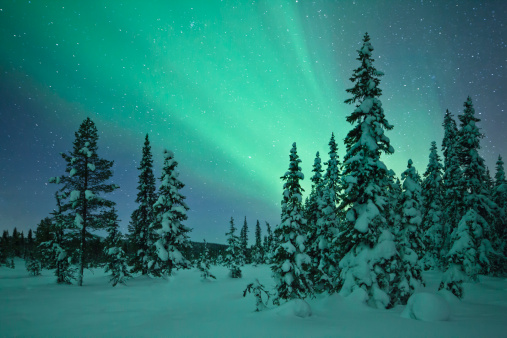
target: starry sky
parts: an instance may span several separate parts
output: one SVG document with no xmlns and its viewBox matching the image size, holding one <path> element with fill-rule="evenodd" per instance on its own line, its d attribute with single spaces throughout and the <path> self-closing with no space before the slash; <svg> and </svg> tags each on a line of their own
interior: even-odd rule
<svg viewBox="0 0 507 338">
<path fill-rule="evenodd" d="M 91 117 L 99 129 L 99 156 L 115 161 L 113 181 L 122 187 L 110 196 L 116 202 L 124 232 L 135 207 L 138 168 L 145 133 L 151 137 L 155 174 L 160 177 L 164 148 L 174 151 L 189 208 L 187 225 L 193 228 L 191 240 L 224 243 L 231 215 L 240 227 L 246 215 L 252 240 L 256 220 L 279 224 L 282 189 L 281 177 L 287 169 L 291 144 L 296 141 L 306 179 L 302 185 L 309 193 L 311 170 L 316 150 L 326 162 L 330 135 L 334 132 L 339 145 L 340 160 L 344 155 L 343 139 L 351 126 L 344 120 L 354 109 L 342 102 L 350 96 L 344 90 L 352 86 L 350 79 L 364 32 L 370 33 L 376 67 L 385 73 L 380 84 L 385 115 L 395 129 L 387 133 L 396 153 L 382 160 L 400 176 L 410 157 L 421 174 L 426 169 L 431 141 L 441 144 L 444 110 L 460 114 L 468 94 L 472 97 L 483 134 L 481 153 L 494 175 L 494 164 L 499 153 L 507 159 L 505 99 L 507 58 L 506 37 L 507 1 L 430 1 L 426 0 L 354 1 L 350 0 L 230 1 L 209 0 L 171 1 L 4 1 L 0 5 L 0 229 L 34 230 L 38 222 L 53 210 L 55 185 L 47 184 L 49 177 L 64 174 L 64 162 L 58 153 L 71 151 L 75 131 L 86 117 Z"/>
</svg>

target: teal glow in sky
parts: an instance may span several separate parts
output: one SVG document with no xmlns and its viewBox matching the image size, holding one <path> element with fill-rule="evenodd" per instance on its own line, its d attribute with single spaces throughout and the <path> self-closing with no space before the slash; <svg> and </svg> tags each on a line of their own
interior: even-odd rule
<svg viewBox="0 0 507 338">
<path fill-rule="evenodd" d="M 389 122 L 396 127 L 388 135 L 397 153 L 383 161 L 399 175 L 410 157 L 421 174 L 426 168 L 431 140 L 440 144 L 443 133 L 441 126 L 445 108 L 459 115 L 467 95 L 472 96 L 486 138 L 482 143 L 484 156 L 491 170 L 498 153 L 506 157 L 505 118 L 502 95 L 505 91 L 505 30 L 506 4 L 502 1 L 390 1 L 388 7 L 382 1 L 202 1 L 146 1 L 127 1 L 122 4 L 94 1 L 9 1 L 0 5 L 0 91 L 2 190 L 0 197 L 0 228 L 31 229 L 55 207 L 52 198 L 55 187 L 46 184 L 48 178 L 63 173 L 63 162 L 57 153 L 70 150 L 74 135 L 81 121 L 89 115 L 100 131 L 99 155 L 116 162 L 114 180 L 121 188 L 114 196 L 125 229 L 135 204 L 138 165 L 145 133 L 150 133 L 157 175 L 161 172 L 163 147 L 174 151 L 190 208 L 188 225 L 193 228 L 192 239 L 222 242 L 231 216 L 241 225 L 245 215 L 252 227 L 257 219 L 276 225 L 279 221 L 282 182 L 279 178 L 287 170 L 291 142 L 297 142 L 303 170 L 309 179 L 316 150 L 326 162 L 330 133 L 335 132 L 341 159 L 344 154 L 343 139 L 350 128 L 344 119 L 354 108 L 343 103 L 348 96 L 344 90 L 352 85 L 348 79 L 357 65 L 356 51 L 366 30 L 371 35 L 377 69 L 386 72 L 381 81 L 383 107 Z M 309 192 L 310 183 L 306 179 L 304 186 Z"/>
</svg>

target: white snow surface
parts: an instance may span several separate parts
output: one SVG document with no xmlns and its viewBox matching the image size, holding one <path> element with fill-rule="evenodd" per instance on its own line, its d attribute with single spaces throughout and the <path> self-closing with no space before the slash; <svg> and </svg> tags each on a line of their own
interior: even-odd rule
<svg viewBox="0 0 507 338">
<path fill-rule="evenodd" d="M 257 278 L 271 292 L 275 284 L 268 265 L 242 267 L 243 278 L 233 279 L 228 277 L 228 268 L 212 266 L 210 271 L 218 279 L 203 282 L 198 269 L 178 270 L 169 279 L 138 276 L 127 281 L 127 286 L 119 285 L 113 288 L 109 283 L 109 274 L 104 273 L 102 269 L 85 270 L 83 287 L 72 285 L 57 285 L 52 270 L 43 270 L 41 276 L 29 276 L 21 259 L 15 259 L 15 269 L 0 267 L 0 336 L 13 337 L 258 337 L 507 337 L 507 279 L 480 276 L 481 283 L 465 283 L 465 298 L 461 301 L 439 291 L 449 306 L 451 315 L 448 321 L 430 322 L 400 317 L 406 306 L 398 306 L 390 310 L 373 309 L 360 302 L 334 294 L 317 295 L 315 299 L 305 299 L 309 307 L 298 301 L 277 307 L 270 303 L 265 311 L 255 313 L 255 300 L 252 294 L 242 295 L 246 285 Z M 438 272 L 425 273 L 426 287 L 421 291 L 436 294 L 442 275 Z M 309 310 L 312 316 L 300 316 Z M 422 305 L 428 305 L 429 301 L 422 299 Z"/>
</svg>

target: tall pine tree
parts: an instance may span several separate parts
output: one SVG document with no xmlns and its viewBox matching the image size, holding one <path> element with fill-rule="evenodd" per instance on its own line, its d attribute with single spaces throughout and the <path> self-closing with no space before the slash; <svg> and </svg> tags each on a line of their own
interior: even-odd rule
<svg viewBox="0 0 507 338">
<path fill-rule="evenodd" d="M 175 172 L 178 164 L 174 159 L 174 154 L 170 151 L 164 150 L 164 160 L 158 199 L 153 207 L 154 211 L 154 221 L 150 228 L 152 235 L 152 246 L 153 254 L 148 264 L 149 272 L 156 276 L 170 276 L 174 268 L 190 268 L 190 263 L 183 255 L 181 251 L 185 248 L 190 246 L 188 233 L 192 230 L 181 223 L 187 219 L 186 212 L 190 209 L 184 201 L 185 198 L 180 191 L 185 185 L 178 179 L 179 173 Z"/>
<path fill-rule="evenodd" d="M 462 169 L 462 175 L 459 181 L 463 196 L 457 209 L 463 212 L 457 227 L 453 232 L 451 240 L 451 247 L 448 254 L 448 265 L 440 287 L 449 290 L 459 297 L 463 297 L 463 291 L 462 282 L 467 281 L 478 281 L 478 273 L 488 273 L 491 265 L 490 259 L 495 254 L 492 245 L 493 230 L 490 223 L 497 208 L 495 203 L 489 198 L 486 186 L 486 172 L 483 159 L 478 152 L 480 148 L 479 142 L 482 136 L 476 123 L 480 121 L 476 116 L 472 101 L 469 96 L 464 104 L 464 113 L 458 116 L 461 123 L 456 142 L 458 149 L 457 157 Z"/>
<path fill-rule="evenodd" d="M 105 272 L 111 272 L 110 282 L 114 288 L 118 283 L 126 285 L 126 280 L 131 277 L 128 267 L 126 254 L 122 248 L 122 235 L 119 230 L 118 217 L 115 209 L 113 207 L 107 214 L 108 223 L 107 228 L 108 235 L 105 242 L 104 252 L 107 260 L 105 268 Z"/>
<path fill-rule="evenodd" d="M 446 257 L 451 245 L 451 235 L 458 225 L 459 220 L 463 213 L 463 208 L 461 204 L 464 192 L 460 184 L 462 173 L 458 158 L 459 149 L 460 149 L 457 138 L 458 134 L 457 126 L 452 114 L 447 109 L 443 121 L 444 133 L 444 137 L 442 143 L 442 149 L 444 157 L 443 192 L 442 198 L 443 200 L 443 245 L 441 253 L 442 257 Z"/>
<path fill-rule="evenodd" d="M 398 250 L 400 257 L 400 263 L 399 272 L 396 277 L 396 281 L 394 290 L 397 298 L 401 304 L 405 304 L 417 288 L 424 284 L 422 277 L 422 273 L 419 261 L 423 254 L 424 250 L 424 245 L 422 241 L 421 224 L 422 220 L 421 201 L 421 187 L 418 181 L 418 174 L 413 164 L 412 160 L 408 160 L 407 168 L 402 174 L 403 186 L 403 190 L 400 201 L 401 205 L 401 213 L 400 228 L 397 233 L 398 241 L 397 239 Z"/>
<path fill-rule="evenodd" d="M 257 220 L 256 224 L 255 233 L 255 243 L 252 249 L 252 260 L 254 264 L 263 264 L 264 250 L 262 243 L 262 237 L 260 224 L 258 220 Z"/>
<path fill-rule="evenodd" d="M 345 296 L 356 293 L 372 306 L 383 308 L 398 302 L 390 294 L 396 251 L 394 238 L 386 218 L 388 211 L 388 201 L 386 189 L 389 181 L 388 171 L 385 165 L 380 159 L 381 154 L 393 154 L 394 150 L 384 132 L 393 128 L 387 121 L 379 98 L 382 92 L 378 86 L 383 73 L 374 68 L 372 54 L 373 48 L 366 32 L 361 48 L 357 52 L 360 66 L 354 70 L 351 80 L 355 85 L 346 91 L 353 96 L 344 103 L 356 104 L 356 108 L 347 118 L 347 122 L 355 125 L 345 138 L 346 152 L 343 165 L 341 210 L 346 213 L 342 234 L 339 241 L 343 257 L 339 263 L 342 287 L 340 293 Z"/>
<path fill-rule="evenodd" d="M 507 211 L 507 182 L 504 167 L 504 163 L 502 157 L 498 155 L 498 159 L 496 163 L 496 170 L 493 191 L 492 195 L 494 201 L 498 207 L 498 215 L 497 220 L 495 226 L 495 230 L 500 243 L 499 247 L 500 251 L 503 255 L 507 255 L 507 217 L 506 219 Z"/>
<path fill-rule="evenodd" d="M 49 179 L 51 183 L 64 184 L 61 189 L 62 195 L 62 212 L 72 219 L 71 228 L 78 233 L 80 244 L 77 252 L 78 262 L 78 272 L 77 281 L 79 286 L 83 286 L 83 278 L 84 268 L 88 266 L 89 252 L 87 244 L 94 230 L 103 229 L 105 224 L 104 213 L 107 209 L 113 206 L 114 202 L 106 199 L 103 195 L 111 192 L 118 188 L 118 185 L 107 183 L 113 174 L 112 170 L 113 162 L 99 157 L 97 153 L 98 149 L 98 135 L 96 127 L 92 119 L 88 118 L 83 121 L 75 135 L 72 152 L 61 154 L 66 163 L 66 174 Z"/>
<path fill-rule="evenodd" d="M 335 141 L 334 134 L 332 134 L 329 144 L 330 149 L 329 154 L 329 159 L 326 163 L 327 167 L 323 180 L 318 185 L 317 207 L 318 211 L 317 221 L 315 227 L 314 238 L 310 243 L 310 253 L 314 264 L 312 274 L 313 282 L 317 291 L 322 292 L 324 291 L 331 292 L 335 291 L 337 284 L 337 279 L 338 251 L 336 245 L 336 234 L 338 233 L 339 222 L 337 216 L 337 197 L 339 193 L 339 180 L 340 176 L 339 169 L 340 165 L 337 152 L 337 146 Z"/>
<path fill-rule="evenodd" d="M 251 262 L 250 261 L 248 251 L 248 226 L 246 217 L 245 215 L 243 227 L 241 228 L 239 240 L 240 240 L 240 247 L 242 252 L 243 262 L 240 264 L 242 265 L 246 264 Z"/>
<path fill-rule="evenodd" d="M 442 176 L 443 168 L 438 155 L 436 142 L 431 142 L 429 161 L 426 171 L 423 175 L 424 179 L 422 183 L 422 196 L 424 213 L 422 222 L 423 238 L 426 250 L 423 260 L 423 265 L 426 270 L 434 268 L 440 265 L 441 252 L 443 248 L 444 228 L 442 210 Z"/>
<path fill-rule="evenodd" d="M 273 258 L 272 270 L 276 285 L 277 294 L 275 300 L 279 305 L 280 299 L 288 300 L 297 298 L 302 299 L 313 294 L 313 287 L 308 272 L 311 265 L 311 259 L 306 253 L 306 235 L 304 232 L 306 221 L 303 216 L 302 203 L 302 189 L 299 182 L 305 178 L 299 165 L 300 161 L 295 141 L 290 152 L 290 162 L 288 171 L 281 177 L 284 182 L 283 189 L 282 212 L 280 225 L 276 227 L 274 233 L 277 238 L 277 246 Z"/>
<path fill-rule="evenodd" d="M 147 133 L 142 151 L 142 158 L 138 168 L 140 171 L 138 182 L 138 191 L 136 201 L 139 206 L 132 214 L 129 226 L 130 240 L 133 245 L 134 255 L 130 261 L 133 273 L 140 272 L 145 276 L 148 272 L 148 253 L 152 244 L 150 241 L 150 226 L 154 220 L 153 206 L 156 201 L 155 184 L 155 178 L 153 172 L 153 163 L 150 143 Z"/>
<path fill-rule="evenodd" d="M 228 233 L 226 233 L 227 239 L 227 244 L 226 255 L 224 265 L 230 269 L 230 278 L 241 278 L 242 274 L 240 267 L 244 261 L 243 252 L 240 246 L 240 242 L 239 237 L 235 234 L 236 228 L 234 225 L 234 220 L 231 216 L 230 223 L 230 228 Z"/>
<path fill-rule="evenodd" d="M 493 254 L 492 245 L 495 241 L 495 233 L 493 227 L 494 218 L 497 207 L 495 203 L 490 199 L 490 195 L 486 184 L 487 180 L 484 160 L 479 154 L 480 144 L 480 140 L 483 136 L 476 124 L 480 121 L 475 115 L 475 110 L 471 99 L 469 96 L 464 104 L 464 109 L 463 114 L 459 115 L 460 125 L 460 129 L 458 135 L 458 139 L 461 151 L 458 157 L 463 170 L 463 175 L 460 183 L 465 192 L 463 202 L 464 210 L 468 211 L 474 210 L 476 214 L 475 226 L 481 229 L 480 232 L 475 234 L 478 246 L 476 249 L 479 255 L 478 260 L 480 267 L 480 271 L 488 274 L 490 265 L 490 258 Z"/>
<path fill-rule="evenodd" d="M 270 224 L 266 221 L 266 233 L 267 233 L 264 237 L 263 247 L 264 257 L 264 261 L 267 265 L 271 263 L 271 259 L 274 253 L 274 240 L 273 235 Z"/>
</svg>

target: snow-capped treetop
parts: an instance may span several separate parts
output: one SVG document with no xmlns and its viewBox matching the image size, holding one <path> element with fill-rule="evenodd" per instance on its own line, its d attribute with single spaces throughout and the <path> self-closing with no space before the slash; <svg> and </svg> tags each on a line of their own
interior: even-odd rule
<svg viewBox="0 0 507 338">
<path fill-rule="evenodd" d="M 354 70 L 353 74 L 350 80 L 356 83 L 355 87 L 345 90 L 349 93 L 353 95 L 353 97 L 345 101 L 345 103 L 351 104 L 357 101 L 364 101 L 365 98 L 379 97 L 382 93 L 381 89 L 378 86 L 380 82 L 379 77 L 383 75 L 383 72 L 377 71 L 373 65 L 374 60 L 372 57 L 372 52 L 374 49 L 371 44 L 369 34 L 365 33 L 362 46 L 358 51 L 358 56 L 357 60 L 362 64 L 358 68 Z"/>
<path fill-rule="evenodd" d="M 324 171 L 322 168 L 320 155 L 318 151 L 317 150 L 316 156 L 314 162 L 312 171 L 314 174 L 311 178 L 312 183 L 315 187 L 321 182 L 322 178 L 322 172 Z"/>
<path fill-rule="evenodd" d="M 340 166 L 339 157 L 337 152 L 338 148 L 335 139 L 333 132 L 329 143 L 330 150 L 329 153 L 329 159 L 326 163 L 327 167 L 324 177 L 326 188 L 333 191 L 330 196 L 332 204 L 336 204 L 339 191 L 340 170 Z"/>
<path fill-rule="evenodd" d="M 458 156 L 460 164 L 463 169 L 463 174 L 461 182 L 463 189 L 469 192 L 471 196 L 478 195 L 488 195 L 485 185 L 486 179 L 486 169 L 484 163 L 484 159 L 479 155 L 478 151 L 480 148 L 480 140 L 483 136 L 475 123 L 481 120 L 475 117 L 475 111 L 470 96 L 464 104 L 464 114 L 457 116 L 461 122 L 460 129 L 458 133 L 458 142 L 460 149 Z M 479 203 L 475 198 L 469 198 L 464 201 L 470 207 L 470 203 Z M 482 214 L 483 218 L 486 215 Z"/>
<path fill-rule="evenodd" d="M 435 182 L 431 184 L 440 184 L 442 177 L 443 167 L 441 163 L 440 158 L 437 152 L 437 146 L 435 141 L 432 141 L 430 149 L 429 162 L 426 170 L 423 176 L 425 182 Z M 424 190 L 424 184 L 423 187 Z M 424 183 L 427 184 L 429 183 Z"/>
<path fill-rule="evenodd" d="M 457 126 L 452 114 L 447 109 L 446 111 L 443 124 L 444 130 L 444 136 L 442 142 L 442 150 L 444 157 L 444 172 L 450 166 L 449 162 L 451 158 L 450 152 L 457 149 L 456 139 L 458 132 Z"/>
<path fill-rule="evenodd" d="M 344 102 L 351 104 L 357 102 L 355 110 L 346 118 L 348 123 L 355 124 L 344 139 L 347 152 L 344 159 L 342 177 L 342 189 L 344 190 L 342 208 L 346 208 L 355 202 L 366 203 L 369 198 L 380 206 L 386 201 L 378 197 L 385 194 L 382 190 L 388 175 L 386 165 L 379 160 L 382 153 L 389 154 L 394 153 L 394 149 L 391 145 L 388 137 L 384 134 L 384 130 L 390 130 L 394 127 L 389 124 L 385 117 L 381 102 L 378 98 L 382 93 L 378 87 L 380 74 L 372 65 L 371 55 L 359 52 L 360 67 L 355 69 L 351 81 L 355 82 L 354 87 L 346 90 L 354 96 Z M 366 33 L 362 44 L 369 46 L 368 50 L 373 50 L 369 42 L 369 37 Z M 373 82 L 375 87 L 370 87 Z"/>
<path fill-rule="evenodd" d="M 408 191 L 412 193 L 419 193 L 420 195 L 421 189 L 421 188 L 419 184 L 418 185 L 419 177 L 419 176 L 416 170 L 413 166 L 413 162 L 410 158 L 408 161 L 407 169 L 403 172 L 401 176 L 404 181 L 402 186 L 405 191 Z"/>
<path fill-rule="evenodd" d="M 499 154 L 496 164 L 495 182 L 495 186 L 497 187 L 502 185 L 507 184 L 504 168 L 504 163 L 502 158 Z"/>
</svg>

